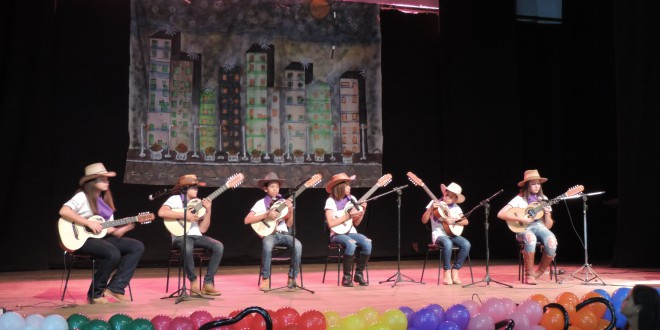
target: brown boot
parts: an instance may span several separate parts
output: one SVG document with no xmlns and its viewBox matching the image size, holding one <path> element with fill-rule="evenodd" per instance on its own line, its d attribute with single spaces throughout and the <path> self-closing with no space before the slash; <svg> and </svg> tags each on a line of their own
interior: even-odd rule
<svg viewBox="0 0 660 330">
<path fill-rule="evenodd" d="M 193 294 L 201 295 L 202 293 L 202 291 L 200 289 L 200 285 L 198 280 L 196 279 L 192 281 L 190 281 L 190 292 Z"/>
<path fill-rule="evenodd" d="M 524 273 L 525 279 L 524 277 L 524 282 L 531 285 L 535 285 L 537 284 L 536 279 L 534 276 L 534 270 L 533 272 L 534 262 L 535 252 L 528 252 L 522 251 L 523 257 L 523 265 Z"/>
<path fill-rule="evenodd" d="M 262 278 L 260 285 L 260 290 L 262 291 L 266 291 L 270 290 L 270 279 L 268 278 Z"/>
<path fill-rule="evenodd" d="M 537 280 L 544 273 L 553 260 L 554 258 L 544 253 L 539 264 L 537 271 L 536 270 L 533 275 Z"/>
<path fill-rule="evenodd" d="M 462 283 L 459 277 L 459 270 L 457 269 L 453 269 L 452 267 L 451 272 L 451 277 L 454 285 L 455 284 L 462 284 Z"/>
<path fill-rule="evenodd" d="M 216 296 L 220 296 L 221 294 L 222 293 L 215 288 L 213 283 L 205 283 L 203 287 L 202 288 L 202 293 L 206 295 Z"/>
<path fill-rule="evenodd" d="M 444 275 L 443 284 L 448 285 L 452 285 L 453 283 L 452 277 L 451 275 L 451 271 L 449 270 L 444 270 Z"/>
</svg>

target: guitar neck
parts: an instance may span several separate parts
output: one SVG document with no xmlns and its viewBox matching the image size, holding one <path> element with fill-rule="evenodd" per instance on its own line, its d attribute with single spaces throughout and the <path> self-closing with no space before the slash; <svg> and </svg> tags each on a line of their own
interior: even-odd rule
<svg viewBox="0 0 660 330">
<path fill-rule="evenodd" d="M 436 197 L 426 185 L 423 185 L 422 187 L 429 197 L 431 197 L 434 202 L 439 202 L 438 198 Z"/>
<path fill-rule="evenodd" d="M 115 220 L 102 222 L 101 224 L 104 229 L 107 228 L 124 225 L 130 223 L 139 221 L 137 220 L 137 216 L 131 216 L 133 217 L 128 217 Z"/>
<path fill-rule="evenodd" d="M 228 186 L 226 184 L 217 189 L 206 197 L 207 199 L 212 200 L 224 192 L 228 189 Z M 204 207 L 202 203 L 199 203 L 194 206 L 195 212 L 197 212 L 202 208 Z"/>
<path fill-rule="evenodd" d="M 369 198 L 379 187 L 379 185 L 377 184 L 372 187 L 371 187 L 369 191 L 362 196 L 358 201 L 359 205 L 360 204 Z"/>
</svg>

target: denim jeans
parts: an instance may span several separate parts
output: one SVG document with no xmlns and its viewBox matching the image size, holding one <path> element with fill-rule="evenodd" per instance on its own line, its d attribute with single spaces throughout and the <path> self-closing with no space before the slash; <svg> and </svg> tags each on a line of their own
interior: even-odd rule
<svg viewBox="0 0 660 330">
<path fill-rule="evenodd" d="M 370 255 L 372 248 L 372 242 L 369 238 L 362 234 L 356 233 L 347 233 L 349 234 L 334 235 L 330 237 L 330 243 L 336 243 L 341 244 L 345 249 L 344 254 L 350 256 L 354 255 L 357 246 L 361 247 L 361 254 Z"/>
<path fill-rule="evenodd" d="M 528 226 L 526 230 L 517 234 L 516 237 L 517 241 L 524 243 L 524 252 L 535 252 L 537 240 L 540 240 L 544 246 L 544 253 L 551 257 L 555 257 L 557 246 L 557 241 L 555 235 L 540 222 L 535 222 Z"/>
<path fill-rule="evenodd" d="M 187 276 L 190 281 L 196 280 L 197 276 L 195 272 L 195 268 L 193 256 L 193 249 L 196 247 L 211 251 L 212 255 L 208 264 L 208 268 L 203 283 L 206 284 L 213 284 L 215 275 L 216 273 L 223 254 L 224 248 L 222 243 L 212 238 L 203 235 L 201 236 L 196 235 L 194 236 L 187 236 L 184 259 L 185 265 L 185 271 Z M 184 235 L 174 238 L 173 245 L 181 249 Z"/>
<path fill-rule="evenodd" d="M 271 273 L 272 253 L 274 246 L 286 246 L 293 249 L 293 236 L 286 234 L 277 232 L 274 234 L 266 236 L 262 239 L 262 259 L 263 265 L 261 275 L 264 279 L 270 278 Z M 291 264 L 289 270 L 289 277 L 296 278 L 299 272 L 301 260 L 302 249 L 302 245 L 297 238 L 295 241 L 295 247 L 291 259 Z"/>
<path fill-rule="evenodd" d="M 463 264 L 469 253 L 471 247 L 471 243 L 465 238 L 461 236 L 450 237 L 446 236 L 439 236 L 434 243 L 442 247 L 442 251 L 443 267 L 444 270 L 449 270 L 452 268 L 457 270 L 462 268 Z M 453 245 L 456 245 L 459 249 L 455 260 L 454 261 L 453 265 L 450 265 L 451 261 L 451 257 Z"/>
<path fill-rule="evenodd" d="M 109 235 L 102 238 L 89 238 L 79 250 L 80 253 L 92 255 L 96 260 L 96 272 L 94 275 L 94 280 L 88 291 L 88 298 L 96 298 L 100 297 L 105 289 L 121 294 L 125 294 L 125 289 L 128 285 L 133 275 L 145 248 L 143 243 L 135 239 Z M 116 269 L 115 273 L 110 279 L 112 272 Z"/>
</svg>

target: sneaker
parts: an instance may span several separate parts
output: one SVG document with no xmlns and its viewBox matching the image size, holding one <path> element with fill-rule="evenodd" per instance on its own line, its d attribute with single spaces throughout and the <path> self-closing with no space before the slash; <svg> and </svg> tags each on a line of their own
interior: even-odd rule
<svg viewBox="0 0 660 330">
<path fill-rule="evenodd" d="M 123 294 L 116 293 L 106 289 L 103 294 L 107 297 L 111 297 L 118 301 L 119 302 L 129 302 L 131 301 L 129 297 L 128 297 Z"/>
<path fill-rule="evenodd" d="M 262 291 L 266 291 L 270 290 L 270 279 L 268 278 L 262 278 L 260 285 L 260 290 Z"/>
</svg>

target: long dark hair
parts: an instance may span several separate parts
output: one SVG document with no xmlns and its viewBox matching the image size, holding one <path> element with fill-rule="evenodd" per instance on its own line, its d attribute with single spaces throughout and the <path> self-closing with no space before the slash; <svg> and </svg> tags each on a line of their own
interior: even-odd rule
<svg viewBox="0 0 660 330">
<path fill-rule="evenodd" d="M 525 182 L 523 186 L 520 190 L 519 195 L 524 198 L 525 201 L 528 201 L 529 195 L 530 197 L 529 187 L 531 180 Z M 539 200 L 544 200 L 548 198 L 544 195 L 542 185 L 539 189 L 538 196 L 540 197 Z"/>
<path fill-rule="evenodd" d="M 655 288 L 645 285 L 636 285 L 632 288 L 631 293 L 632 297 L 635 304 L 641 307 L 638 318 L 638 330 L 656 330 L 660 329 L 660 293 Z"/>
<path fill-rule="evenodd" d="M 82 187 L 78 190 L 84 192 L 89 204 L 91 210 L 93 214 L 98 215 L 98 210 L 96 198 L 96 192 L 98 192 L 94 185 L 96 180 L 91 180 L 84 183 Z M 109 207 L 114 211 L 116 210 L 111 192 L 109 188 L 106 192 L 100 191 L 100 196 Z"/>
</svg>

